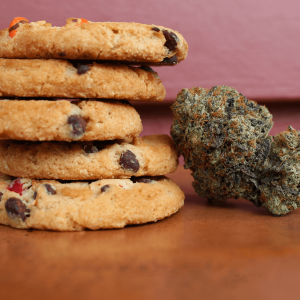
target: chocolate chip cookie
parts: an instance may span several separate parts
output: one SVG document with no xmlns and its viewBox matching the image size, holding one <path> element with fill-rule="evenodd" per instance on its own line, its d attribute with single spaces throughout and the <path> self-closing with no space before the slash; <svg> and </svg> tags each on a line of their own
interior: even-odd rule
<svg viewBox="0 0 300 300">
<path fill-rule="evenodd" d="M 105 228 L 121 228 L 130 224 L 139 224 L 158 221 L 176 212 L 184 205 L 184 194 L 174 182 L 165 177 L 147 177 L 127 179 L 108 179 L 91 182 L 80 182 L 66 183 L 50 180 L 39 181 L 25 178 L 10 179 L 6 176 L 0 180 L 0 223 L 22 229 L 30 228 L 63 231 L 80 231 L 86 228 L 94 230 Z"/>
<path fill-rule="evenodd" d="M 108 22 L 90 22 L 81 18 L 71 18 L 67 20 L 67 24 L 62 27 L 54 27 L 45 21 L 31 22 L 24 18 L 15 18 L 12 22 L 9 28 L 0 31 L 0 57 L 5 58 L 50 58 L 73 59 L 111 60 L 124 61 L 128 63 L 168 64 L 170 65 L 178 63 L 186 58 L 188 49 L 188 45 L 182 35 L 176 31 L 161 26 L 132 23 Z"/>
<path fill-rule="evenodd" d="M 165 97 L 165 90 L 157 74 L 149 67 L 134 67 L 116 63 L 96 63 L 92 61 L 84 62 L 51 59 L 47 60 L 43 59 L 0 59 L 0 96 L 37 97 L 84 98 L 118 99 L 148 101 L 162 101 Z"/>
<path fill-rule="evenodd" d="M 140 117 L 136 110 L 126 101 L 116 101 L 112 100 L 108 101 L 73 101 L 61 100 L 57 101 L 41 100 L 0 100 L 0 139 L 4 140 L 9 139 L 18 140 L 41 141 L 81 141 L 104 140 L 121 139 L 135 137 L 142 131 L 142 126 Z"/>
<path fill-rule="evenodd" d="M 0 141 L 0 172 L 17 177 L 32 177 L 38 179 L 86 180 L 116 178 L 129 178 L 132 176 L 150 176 L 165 175 L 176 170 L 178 163 L 178 155 L 176 150 L 170 137 L 166 135 L 149 135 L 151 136 L 139 137 L 135 138 L 131 141 L 118 140 L 110 141 L 78 142 L 41 142 L 43 143 L 32 142 Z"/>
</svg>

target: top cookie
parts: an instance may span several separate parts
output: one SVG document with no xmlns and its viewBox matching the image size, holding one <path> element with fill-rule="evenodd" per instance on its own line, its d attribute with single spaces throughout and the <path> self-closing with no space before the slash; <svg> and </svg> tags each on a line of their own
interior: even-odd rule
<svg viewBox="0 0 300 300">
<path fill-rule="evenodd" d="M 148 25 L 136 23 L 108 22 L 90 22 L 84 19 L 76 18 L 67 19 L 67 24 L 62 27 L 52 27 L 51 23 L 45 21 L 31 22 L 23 18 L 15 18 L 9 28 L 0 31 L 0 58 L 50 58 L 96 60 L 113 60 L 130 62 L 134 63 L 161 64 L 175 64 L 185 59 L 187 55 L 188 45 L 181 34 L 176 31 L 160 26 Z"/>
</svg>

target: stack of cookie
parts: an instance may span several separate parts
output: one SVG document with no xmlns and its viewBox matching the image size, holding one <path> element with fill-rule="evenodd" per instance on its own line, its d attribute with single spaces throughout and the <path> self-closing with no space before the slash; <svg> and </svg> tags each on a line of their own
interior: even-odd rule
<svg viewBox="0 0 300 300">
<path fill-rule="evenodd" d="M 142 124 L 139 115 L 127 100 L 152 101 L 162 101 L 165 96 L 165 90 L 157 74 L 148 65 L 174 65 L 187 56 L 187 43 L 179 33 L 166 28 L 132 23 L 93 23 L 83 19 L 71 18 L 64 27 L 54 27 L 44 21 L 29 23 L 25 18 L 15 18 L 8 29 L 0 31 L 0 125 L 0 172 L 8 175 L 0 175 L 0 223 L 19 228 L 30 228 L 60 230 L 64 231 L 106 228 L 121 228 L 128 224 L 138 224 L 162 219 L 174 213 L 183 205 L 184 195 L 176 184 L 162 175 L 175 171 L 178 163 L 178 155 L 170 138 L 165 135 L 138 137 L 142 130 Z M 143 65 L 138 68 L 131 65 Z"/>
</svg>

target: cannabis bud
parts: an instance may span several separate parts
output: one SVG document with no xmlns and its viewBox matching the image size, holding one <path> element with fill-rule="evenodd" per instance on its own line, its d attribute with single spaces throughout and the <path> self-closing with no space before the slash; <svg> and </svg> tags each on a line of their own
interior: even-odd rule
<svg viewBox="0 0 300 300">
<path fill-rule="evenodd" d="M 300 132 L 288 126 L 287 130 L 276 135 L 272 143 L 270 153 L 267 161 L 260 167 L 260 180 L 259 184 L 260 198 L 262 205 L 275 215 L 279 216 L 284 215 L 300 206 Z"/>
<path fill-rule="evenodd" d="M 258 206 L 262 205 L 276 215 L 282 215 L 297 207 L 296 201 L 296 186 L 299 181 L 288 171 L 292 165 L 299 180 L 300 172 L 295 166 L 296 160 L 295 151 L 290 148 L 283 136 L 288 136 L 288 142 L 296 144 L 296 141 L 291 136 L 299 138 L 295 130 L 290 129 L 293 133 L 289 131 L 276 136 L 274 141 L 268 134 L 273 125 L 272 116 L 266 108 L 248 99 L 233 88 L 226 86 L 215 86 L 211 90 L 200 88 L 184 89 L 179 93 L 173 106 L 174 121 L 171 129 L 171 133 L 177 149 L 185 158 L 185 168 L 191 168 L 194 179 L 193 185 L 196 191 L 200 196 L 212 199 L 245 198 Z M 287 201 L 283 197 L 294 196 Z M 283 153 L 286 160 L 282 161 Z M 279 187 L 274 191 L 274 185 Z M 295 184 L 290 183 L 294 180 Z"/>
</svg>

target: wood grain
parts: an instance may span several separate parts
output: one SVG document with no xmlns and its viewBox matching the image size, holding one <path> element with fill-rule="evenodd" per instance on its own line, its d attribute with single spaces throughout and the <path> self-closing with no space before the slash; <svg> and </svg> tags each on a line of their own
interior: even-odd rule
<svg viewBox="0 0 300 300">
<path fill-rule="evenodd" d="M 279 218 L 272 217 L 266 210 L 257 208 L 252 204 L 244 200 L 230 200 L 226 203 L 222 202 L 212 206 L 195 194 L 191 186 L 192 179 L 188 171 L 181 166 L 171 177 L 182 187 L 186 194 L 186 204 L 177 214 L 160 222 L 139 226 L 130 226 L 121 230 L 86 231 L 77 233 L 64 233 L 45 231 L 24 231 L 14 229 L 0 225 L 0 294 L 2 299 L 120 299 L 271 299 L 293 298 L 297 292 L 300 261 L 300 211 L 296 211 L 285 217 Z"/>
</svg>

